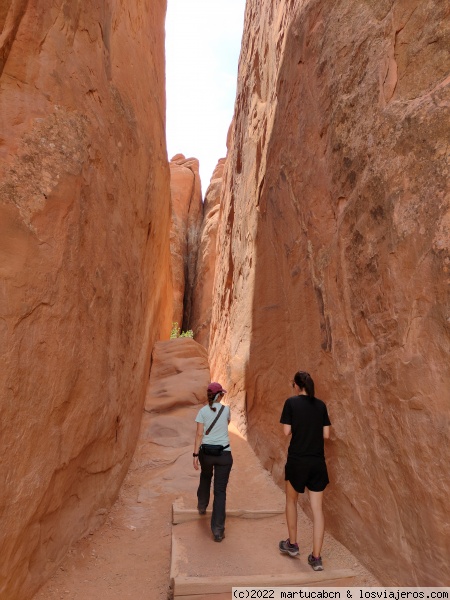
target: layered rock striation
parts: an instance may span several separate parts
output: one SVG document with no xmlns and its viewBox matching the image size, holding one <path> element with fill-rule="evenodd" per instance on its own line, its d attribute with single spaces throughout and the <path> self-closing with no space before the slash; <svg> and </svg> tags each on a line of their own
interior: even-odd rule
<svg viewBox="0 0 450 600">
<path fill-rule="evenodd" d="M 449 580 L 448 482 L 450 401 L 448 288 L 450 263 L 448 166 L 449 104 L 448 8 L 444 0 L 390 0 L 328 3 L 323 0 L 248 0 L 239 70 L 237 98 L 221 206 L 210 349 L 212 376 L 228 388 L 241 424 L 266 467 L 282 482 L 286 446 L 279 423 L 282 404 L 291 393 L 290 380 L 298 368 L 309 370 L 317 382 L 316 394 L 327 402 L 333 426 L 332 442 L 327 446 L 331 484 L 326 493 L 327 526 L 387 585 L 447 585 Z"/>
<path fill-rule="evenodd" d="M 172 321 L 178 323 L 179 327 L 186 330 L 190 328 L 195 275 L 200 231 L 203 217 L 203 210 L 201 186 L 199 171 L 199 161 L 194 158 L 186 158 L 181 154 L 176 154 L 170 162 L 171 218 L 170 241 L 173 288 L 173 312 Z"/>
<path fill-rule="evenodd" d="M 169 246 L 169 171 L 165 146 L 164 45 L 165 0 L 127 4 L 13 0 L 3 4 L 0 13 L 0 377 L 1 381 L 0 466 L 0 599 L 23 600 L 30 597 L 54 569 L 71 543 L 97 525 L 111 506 L 130 462 L 138 433 L 154 340 L 169 334 L 172 305 Z"/>
</svg>

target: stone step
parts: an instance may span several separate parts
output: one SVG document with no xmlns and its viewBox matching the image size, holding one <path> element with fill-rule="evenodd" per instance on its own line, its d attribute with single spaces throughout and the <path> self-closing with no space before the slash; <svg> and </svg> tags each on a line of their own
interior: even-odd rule
<svg viewBox="0 0 450 600">
<path fill-rule="evenodd" d="M 230 509 L 226 511 L 228 517 L 236 517 L 250 519 L 260 519 L 284 514 L 284 510 L 275 509 L 271 510 L 260 510 Z M 186 509 L 179 501 L 173 502 L 172 513 L 172 522 L 174 525 L 198 519 L 204 519 L 205 515 L 200 515 L 196 509 Z M 211 509 L 206 510 L 206 518 L 211 515 Z"/>
<path fill-rule="evenodd" d="M 229 600 L 233 587 L 266 587 L 281 586 L 310 587 L 314 586 L 327 587 L 353 586 L 355 575 L 351 569 L 336 568 L 332 560 L 326 561 L 324 571 L 314 573 L 306 561 L 306 552 L 302 549 L 302 556 L 293 558 L 279 553 L 278 544 L 281 533 L 285 533 L 284 510 L 260 510 L 234 509 L 227 511 L 226 536 L 222 543 L 215 543 L 212 539 L 209 514 L 199 515 L 195 509 L 185 509 L 182 500 L 178 500 L 173 506 L 172 546 L 171 563 L 171 583 L 175 600 Z"/>
<path fill-rule="evenodd" d="M 177 600 L 211 600 L 209 599 L 216 600 L 230 600 L 230 594 L 228 591 L 227 593 L 209 594 L 201 594 L 177 596 L 176 597 Z M 175 600 L 175 595 L 174 598 Z"/>
<path fill-rule="evenodd" d="M 180 600 L 210 598 L 217 600 L 222 597 L 229 599 L 233 587 L 317 587 L 351 587 L 354 580 L 354 573 L 349 569 L 337 569 L 318 572 L 291 574 L 270 574 L 235 576 L 231 575 L 223 576 L 190 577 L 182 576 L 175 577 L 173 581 L 174 598 Z"/>
</svg>

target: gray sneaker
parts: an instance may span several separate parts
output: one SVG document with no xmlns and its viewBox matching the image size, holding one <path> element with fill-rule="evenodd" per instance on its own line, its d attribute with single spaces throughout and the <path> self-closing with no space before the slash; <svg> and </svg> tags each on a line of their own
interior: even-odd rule
<svg viewBox="0 0 450 600">
<path fill-rule="evenodd" d="M 308 556 L 308 563 L 312 568 L 315 571 L 322 571 L 323 569 L 322 561 L 321 557 L 315 558 L 312 553 Z"/>
<path fill-rule="evenodd" d="M 279 542 L 279 548 L 280 552 L 289 554 L 292 557 L 299 555 L 299 548 L 297 543 L 293 544 L 290 543 L 290 539 L 288 538 L 287 540 L 283 540 Z"/>
</svg>

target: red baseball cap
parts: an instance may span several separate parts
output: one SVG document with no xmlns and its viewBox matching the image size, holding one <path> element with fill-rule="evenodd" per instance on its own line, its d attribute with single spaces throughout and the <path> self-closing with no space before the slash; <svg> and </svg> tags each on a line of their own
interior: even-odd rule
<svg viewBox="0 0 450 600">
<path fill-rule="evenodd" d="M 215 382 L 211 382 L 208 386 L 207 390 L 215 394 L 222 392 L 222 393 L 226 393 L 226 390 L 223 389 L 220 383 Z"/>
</svg>

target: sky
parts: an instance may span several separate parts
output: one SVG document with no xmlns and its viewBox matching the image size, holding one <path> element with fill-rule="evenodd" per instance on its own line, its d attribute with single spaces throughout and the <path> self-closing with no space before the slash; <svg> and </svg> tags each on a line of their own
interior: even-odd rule
<svg viewBox="0 0 450 600">
<path fill-rule="evenodd" d="M 169 161 L 178 152 L 199 159 L 203 196 L 206 191 L 213 171 L 219 159 L 226 156 L 226 137 L 233 114 L 236 91 L 237 70 L 243 27 L 245 0 L 168 0 L 166 23 L 166 130 Z"/>
</svg>

